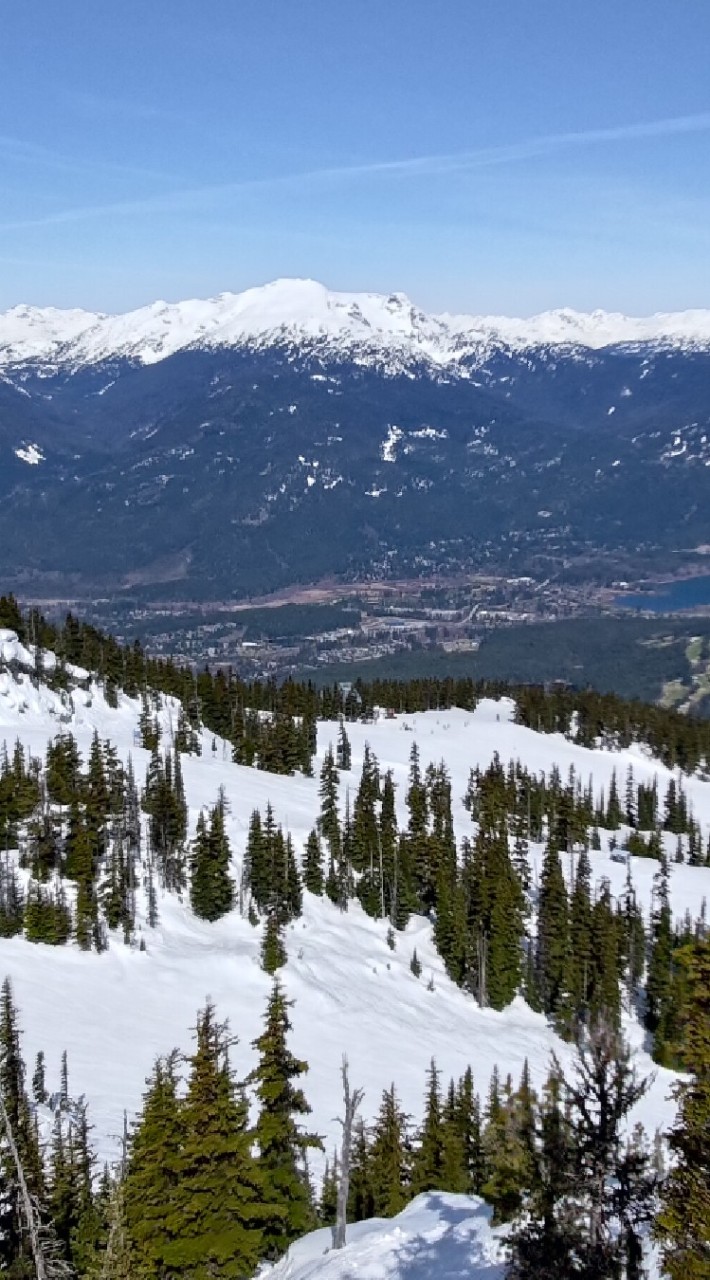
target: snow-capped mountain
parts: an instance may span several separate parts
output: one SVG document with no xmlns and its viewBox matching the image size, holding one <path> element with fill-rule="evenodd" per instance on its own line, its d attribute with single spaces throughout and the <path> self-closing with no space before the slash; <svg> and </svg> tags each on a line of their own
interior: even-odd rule
<svg viewBox="0 0 710 1280">
<path fill-rule="evenodd" d="M 160 301 L 123 315 L 106 315 L 77 310 L 17 306 L 0 316 L 0 368 L 11 369 L 28 363 L 76 369 L 122 357 L 147 366 L 189 349 L 260 348 L 277 345 L 301 345 L 341 355 L 358 353 L 382 364 L 427 361 L 443 367 L 456 366 L 463 360 L 478 362 L 497 347 L 517 351 L 541 347 L 577 347 L 594 351 L 611 346 L 649 343 L 668 348 L 710 347 L 710 311 L 697 310 L 638 318 L 600 311 L 587 314 L 568 309 L 551 311 L 526 319 L 473 315 L 427 315 L 401 293 L 388 294 L 333 292 L 315 281 L 283 279 L 239 293 L 223 293 L 214 298 L 170 303 Z"/>
<path fill-rule="evenodd" d="M 310 281 L 277 281 L 265 287 L 202 302 L 160 303 L 120 317 L 17 307 L 0 318 L 0 570 L 9 586 L 56 594 L 144 587 L 190 599 L 246 596 L 335 575 L 375 577 L 464 573 L 484 563 L 490 571 L 556 574 L 562 561 L 609 566 L 608 578 L 674 569 L 678 552 L 710 544 L 710 311 L 637 319 L 603 313 L 550 312 L 530 320 L 426 315 L 402 295 L 336 294 Z"/>
</svg>

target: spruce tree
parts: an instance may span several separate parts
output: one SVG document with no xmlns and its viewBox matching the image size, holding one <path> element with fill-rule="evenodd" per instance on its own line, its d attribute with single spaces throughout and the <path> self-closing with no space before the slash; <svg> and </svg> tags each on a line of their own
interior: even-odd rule
<svg viewBox="0 0 710 1280">
<path fill-rule="evenodd" d="M 404 1208 L 410 1196 L 411 1160 L 411 1146 L 408 1133 L 409 1117 L 403 1112 L 397 1096 L 394 1084 L 389 1089 L 384 1091 L 378 1115 L 373 1127 L 369 1155 L 368 1173 L 373 1205 L 373 1213 L 378 1216 L 389 1217 L 394 1216 Z"/>
<path fill-rule="evenodd" d="M 322 896 L 324 891 L 324 875 L 323 852 L 317 830 L 312 830 L 307 839 L 304 860 L 304 885 L 307 890 L 317 896 Z"/>
<path fill-rule="evenodd" d="M 254 1132 L 258 1153 L 259 1168 L 269 1189 L 270 1211 L 264 1223 L 263 1257 L 272 1258 L 280 1256 L 291 1242 L 312 1228 L 316 1220 L 308 1181 L 304 1169 L 304 1156 L 309 1148 L 322 1146 L 319 1138 L 301 1129 L 299 1119 L 311 1111 L 303 1091 L 297 1081 L 308 1071 L 308 1063 L 293 1056 L 286 1043 L 291 1027 L 288 1012 L 290 1004 L 277 980 L 272 989 L 265 1016 L 263 1033 L 253 1042 L 259 1057 L 257 1065 L 249 1078 L 261 1106 Z"/>
<path fill-rule="evenodd" d="M 231 853 L 225 830 L 225 796 L 221 791 L 219 798 L 211 812 L 208 830 L 203 817 L 199 818 L 192 856 L 191 905 L 198 916 L 210 921 L 217 920 L 234 906 L 234 884 L 229 873 Z"/>
<path fill-rule="evenodd" d="M 562 1280 L 600 1280 L 605 1277 L 641 1280 L 644 1233 L 652 1217 L 655 1195 L 655 1180 L 646 1146 L 627 1134 L 629 1114 L 644 1094 L 649 1081 L 639 1080 L 631 1066 L 629 1051 L 613 1027 L 600 1021 L 579 1041 L 574 1078 L 565 1082 L 558 1064 L 553 1058 L 553 1095 L 539 1115 L 534 1137 L 535 1173 L 529 1192 L 525 1195 L 512 1237 L 510 1280 L 539 1280 L 539 1276 L 555 1276 Z"/>
<path fill-rule="evenodd" d="M 20 1034 L 10 981 L 5 978 L 0 997 L 0 1094 L 5 1114 L 4 1122 L 0 1129 L 0 1171 L 4 1193 L 0 1199 L 0 1261 L 14 1278 L 34 1275 L 31 1250 L 19 1187 L 17 1167 L 6 1128 L 8 1126 L 30 1196 L 42 1208 L 45 1194 L 44 1175 L 37 1134 L 25 1085 L 25 1068 L 20 1046 Z"/>
<path fill-rule="evenodd" d="M 273 975 L 277 969 L 286 964 L 287 954 L 282 937 L 282 927 L 277 914 L 272 911 L 267 917 L 263 933 L 261 947 L 261 965 L 266 973 Z"/>
<path fill-rule="evenodd" d="M 427 1073 L 424 1117 L 419 1131 L 413 1160 L 412 1179 L 412 1189 L 414 1194 L 435 1189 L 445 1189 L 443 1184 L 444 1162 L 444 1146 L 442 1104 L 440 1085 L 440 1074 L 433 1058 Z"/>
<path fill-rule="evenodd" d="M 661 1244 L 664 1268 L 671 1280 L 705 1280 L 710 1273 L 710 943 L 702 942 L 687 948 L 680 957 L 687 974 L 689 990 L 682 1021 L 684 1063 L 691 1077 L 675 1086 L 675 1096 L 679 1106 L 677 1119 L 667 1138 L 674 1158 L 670 1173 L 661 1190 L 661 1209 L 655 1224 L 655 1233 Z"/>
<path fill-rule="evenodd" d="M 177 1197 L 181 1172 L 180 1155 L 185 1137 L 176 1070 L 177 1054 L 158 1060 L 148 1081 L 141 1111 L 129 1141 L 126 1175 L 122 1190 L 122 1211 L 128 1247 L 135 1259 L 139 1274 L 149 1280 L 163 1280 L 170 1272 L 174 1239 L 179 1232 Z"/>
<path fill-rule="evenodd" d="M 252 1155 L 247 1103 L 243 1090 L 235 1085 L 227 1056 L 230 1042 L 226 1026 L 217 1023 L 214 1007 L 209 1003 L 198 1017 L 195 1050 L 191 1057 L 186 1096 L 181 1108 L 183 1139 L 178 1158 L 178 1180 L 174 1196 L 174 1209 L 168 1221 L 174 1235 L 167 1252 L 168 1273 L 203 1280 L 214 1277 L 226 1280 L 243 1280 L 253 1274 L 267 1244 L 261 1227 L 269 1221 L 269 1207 L 272 1191 Z"/>
<path fill-rule="evenodd" d="M 545 853 L 542 871 L 538 911 L 536 960 L 537 984 L 544 1012 L 554 1017 L 563 1008 L 568 978 L 569 929 L 568 899 L 558 851 L 549 845 Z"/>
</svg>

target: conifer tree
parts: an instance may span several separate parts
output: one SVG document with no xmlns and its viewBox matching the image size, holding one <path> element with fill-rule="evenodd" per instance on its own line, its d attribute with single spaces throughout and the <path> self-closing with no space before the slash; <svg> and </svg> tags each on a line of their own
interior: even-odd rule
<svg viewBox="0 0 710 1280">
<path fill-rule="evenodd" d="M 654 909 L 651 925 L 651 946 L 646 983 L 647 1008 L 646 1013 L 646 1026 L 654 1035 L 654 1059 L 664 1065 L 671 1053 L 673 1010 L 673 988 L 672 975 L 673 953 L 673 933 L 669 886 L 669 869 L 666 856 L 662 853 L 659 868 L 654 878 Z"/>
<path fill-rule="evenodd" d="M 444 1157 L 444 1145 L 442 1115 L 442 1103 L 440 1087 L 440 1074 L 433 1058 L 427 1073 L 424 1117 L 418 1136 L 413 1160 L 412 1179 L 412 1189 L 414 1194 L 430 1190 L 443 1189 Z"/>
<path fill-rule="evenodd" d="M 508 1076 L 494 1107 L 490 1108 L 483 1139 L 483 1145 L 486 1161 L 486 1179 L 481 1192 L 494 1208 L 494 1221 L 498 1223 L 510 1220 L 520 1208 L 524 1191 L 530 1186 L 532 1173 L 531 1134 L 533 1098 L 530 1089 L 526 1063 L 521 1086 L 517 1093 L 513 1091 L 512 1082 Z"/>
<path fill-rule="evenodd" d="M 640 1280 L 642 1273 L 642 1239 L 653 1212 L 656 1186 L 647 1148 L 626 1135 L 628 1115 L 646 1091 L 649 1082 L 637 1078 L 631 1066 L 629 1051 L 613 1028 L 602 1022 L 591 1028 L 579 1045 L 574 1080 L 564 1081 L 558 1063 L 553 1060 L 556 1095 L 552 1110 L 547 1113 L 547 1128 L 536 1132 L 537 1174 L 513 1233 L 509 1274 L 512 1280 L 534 1280 L 543 1275 L 554 1275 L 563 1280 L 603 1277 L 622 1277 L 626 1280 Z"/>
<path fill-rule="evenodd" d="M 537 983 L 544 1011 L 553 1016 L 563 1007 L 568 970 L 569 926 L 568 901 L 558 850 L 548 845 L 544 859 L 541 878 L 537 931 Z"/>
<path fill-rule="evenodd" d="M 681 958 L 688 977 L 689 990 L 683 1016 L 683 1055 L 686 1068 L 691 1074 L 691 1078 L 676 1085 L 675 1093 L 679 1108 L 676 1122 L 667 1139 L 674 1157 L 670 1173 L 661 1190 L 661 1209 L 655 1225 L 655 1233 L 661 1244 L 665 1270 L 671 1280 L 705 1280 L 710 1273 L 710 943 L 702 942 L 687 948 Z"/>
<path fill-rule="evenodd" d="M 209 831 L 203 818 L 198 824 L 192 855 L 191 903 L 196 915 L 213 922 L 231 909 L 234 904 L 234 884 L 229 873 L 231 852 L 225 829 L 225 796 L 221 790 L 217 803 L 211 811 Z"/>
<path fill-rule="evenodd" d="M 278 1257 L 292 1241 L 312 1228 L 315 1218 L 309 1185 L 304 1170 L 304 1155 L 310 1147 L 321 1147 L 320 1138 L 301 1129 L 298 1119 L 310 1113 L 310 1107 L 298 1081 L 308 1070 L 308 1063 L 293 1056 L 287 1045 L 287 1037 L 291 1027 L 288 1012 L 290 1005 L 281 986 L 275 981 L 267 1007 L 263 1032 L 253 1043 L 260 1059 L 250 1078 L 261 1106 L 254 1132 L 258 1153 L 258 1164 L 269 1188 L 270 1210 L 264 1224 L 263 1255 L 268 1258 Z"/>
<path fill-rule="evenodd" d="M 410 1196 L 411 1160 L 411 1145 L 408 1132 L 409 1118 L 402 1110 L 393 1083 L 389 1089 L 384 1091 L 378 1115 L 373 1128 L 369 1154 L 368 1174 L 374 1215 L 388 1217 L 394 1216 L 404 1208 Z"/>
<path fill-rule="evenodd" d="M 324 891 L 324 876 L 323 851 L 317 830 L 312 830 L 307 838 L 304 861 L 304 885 L 308 891 L 318 896 L 322 896 Z"/>
<path fill-rule="evenodd" d="M 474 1090 L 473 1074 L 469 1066 L 458 1084 L 456 1098 L 456 1121 L 462 1142 L 462 1156 L 465 1179 L 464 1191 L 468 1194 L 480 1194 L 485 1175 L 485 1160 L 483 1150 L 480 1100 Z"/>
<path fill-rule="evenodd" d="M 282 937 L 282 927 L 276 912 L 272 911 L 267 917 L 262 939 L 261 950 L 261 964 L 266 973 L 273 975 L 277 969 L 283 966 L 287 960 L 287 954 Z"/>
<path fill-rule="evenodd" d="M 198 1017 L 195 1050 L 191 1057 L 186 1097 L 180 1111 L 184 1137 L 179 1154 L 178 1177 L 171 1220 L 173 1236 L 167 1255 L 169 1273 L 202 1280 L 207 1277 L 241 1280 L 252 1275 L 267 1243 L 261 1228 L 268 1220 L 271 1191 L 251 1152 L 247 1102 L 242 1089 L 235 1086 L 228 1059 L 229 1040 L 227 1028 L 216 1021 L 214 1008 L 209 1002 Z"/>
<path fill-rule="evenodd" d="M 135 1259 L 139 1274 L 149 1280 L 161 1280 L 170 1273 L 175 1236 L 180 1233 L 178 1199 L 178 1186 L 182 1173 L 180 1157 L 185 1137 L 176 1070 L 177 1054 L 173 1053 L 165 1059 L 158 1059 L 148 1080 L 142 1110 L 130 1138 L 126 1172 L 122 1190 L 122 1210 L 128 1247 Z"/>
<path fill-rule="evenodd" d="M 352 1147 L 347 1216 L 349 1222 L 359 1222 L 372 1217 L 374 1213 L 373 1193 L 371 1175 L 371 1148 L 366 1128 L 361 1118 L 355 1124 L 355 1139 Z"/>
<path fill-rule="evenodd" d="M 352 758 L 351 745 L 346 733 L 343 719 L 341 716 L 339 724 L 339 730 L 336 751 L 336 763 L 339 770 L 346 772 L 350 771 Z"/>
<path fill-rule="evenodd" d="M 37 1135 L 25 1086 L 25 1069 L 20 1046 L 20 1034 L 10 981 L 6 978 L 3 983 L 0 998 L 0 1096 L 4 1113 L 3 1123 L 0 1127 L 0 1171 L 4 1193 L 0 1201 L 0 1260 L 5 1268 L 18 1277 L 32 1274 L 32 1255 L 15 1157 L 19 1160 L 28 1192 L 37 1204 L 44 1205 L 44 1174 Z"/>
</svg>

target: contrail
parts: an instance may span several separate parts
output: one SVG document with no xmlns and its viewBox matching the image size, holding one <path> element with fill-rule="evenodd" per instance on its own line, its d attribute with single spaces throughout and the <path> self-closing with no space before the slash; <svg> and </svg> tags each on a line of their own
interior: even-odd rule
<svg viewBox="0 0 710 1280">
<path fill-rule="evenodd" d="M 176 190 L 151 197 L 70 208 L 37 218 L 1 223 L 0 230 L 7 231 L 77 222 L 96 218 L 179 211 L 218 201 L 222 198 L 246 192 L 379 177 L 429 177 L 517 163 L 562 150 L 589 147 L 604 144 L 710 132 L 710 112 L 602 128 L 541 135 L 514 143 L 453 153 L 447 153 L 307 170 L 291 173 Z"/>
</svg>

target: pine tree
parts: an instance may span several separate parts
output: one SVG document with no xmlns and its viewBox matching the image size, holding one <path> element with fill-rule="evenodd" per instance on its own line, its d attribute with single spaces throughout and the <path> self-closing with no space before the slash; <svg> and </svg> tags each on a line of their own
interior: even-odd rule
<svg viewBox="0 0 710 1280">
<path fill-rule="evenodd" d="M 227 1280 L 243 1280 L 254 1272 L 266 1245 L 261 1226 L 268 1221 L 271 1190 L 251 1153 L 251 1137 L 248 1125 L 248 1105 L 242 1089 L 235 1086 L 228 1059 L 229 1040 L 227 1028 L 216 1021 L 214 1007 L 209 1003 L 198 1017 L 195 1050 L 190 1060 L 187 1094 L 181 1108 L 183 1139 L 178 1162 L 178 1181 L 174 1195 L 174 1208 L 168 1224 L 174 1234 L 166 1255 L 169 1273 L 201 1280 L 215 1277 Z"/>
<path fill-rule="evenodd" d="M 290 1005 L 281 986 L 275 981 L 268 1004 L 262 1034 L 253 1042 L 260 1060 L 248 1080 L 254 1087 L 261 1107 L 254 1134 L 258 1150 L 258 1164 L 268 1186 L 272 1206 L 264 1225 L 263 1255 L 268 1258 L 278 1257 L 292 1241 L 314 1227 L 315 1214 L 307 1178 L 304 1172 L 304 1155 L 308 1148 L 321 1146 L 320 1139 L 300 1129 L 299 1118 L 310 1113 L 310 1107 L 300 1086 L 296 1082 L 308 1071 L 308 1064 L 294 1056 L 287 1047 L 287 1036 L 292 1027 L 287 1013 Z"/>
<path fill-rule="evenodd" d="M 378 1115 L 373 1128 L 369 1154 L 369 1166 L 368 1173 L 373 1205 L 373 1213 L 378 1216 L 391 1217 L 400 1212 L 408 1202 L 411 1171 L 411 1146 L 408 1133 L 409 1117 L 405 1115 L 398 1100 L 394 1084 L 389 1089 L 384 1091 Z"/>
<path fill-rule="evenodd" d="M 458 1084 L 456 1099 L 456 1121 L 461 1138 L 465 1179 L 464 1191 L 468 1194 L 480 1194 L 485 1176 L 485 1161 L 483 1149 L 480 1100 L 474 1090 L 472 1070 L 469 1066 Z"/>
<path fill-rule="evenodd" d="M 444 1149 L 442 1114 L 442 1103 L 440 1087 L 440 1074 L 433 1058 L 427 1073 L 424 1118 L 419 1132 L 413 1161 L 412 1180 L 412 1189 L 414 1194 L 435 1189 L 443 1189 Z"/>
<path fill-rule="evenodd" d="M 307 890 L 317 896 L 322 896 L 324 891 L 324 875 L 323 852 L 317 830 L 312 830 L 307 838 L 304 861 L 304 885 Z"/>
<path fill-rule="evenodd" d="M 272 975 L 287 962 L 287 954 L 282 937 L 282 929 L 280 921 L 275 912 L 270 912 L 267 918 L 262 938 L 261 951 L 261 964 L 265 972 Z"/>
<path fill-rule="evenodd" d="M 647 1147 L 626 1136 L 628 1116 L 647 1089 L 648 1082 L 637 1078 L 631 1066 L 629 1051 L 611 1026 L 598 1022 L 578 1045 L 575 1076 L 571 1083 L 564 1080 L 558 1063 L 553 1059 L 553 1089 L 537 1123 L 535 1137 L 536 1173 L 512 1235 L 510 1280 L 533 1280 L 549 1275 L 564 1280 L 592 1280 L 609 1277 L 639 1280 L 642 1274 L 642 1240 L 653 1211 L 655 1183 Z"/>
<path fill-rule="evenodd" d="M 200 814 L 192 856 L 191 904 L 196 914 L 202 918 L 212 921 L 219 919 L 234 906 L 234 884 L 229 873 L 231 852 L 225 829 L 225 796 L 221 791 L 219 798 L 211 812 L 209 830 Z"/>
<path fill-rule="evenodd" d="M 661 1244 L 664 1268 L 671 1280 L 705 1280 L 710 1273 L 710 943 L 704 941 L 686 949 L 681 957 L 689 981 L 689 991 L 683 1017 L 684 1062 L 691 1075 L 690 1079 L 675 1086 L 675 1094 L 679 1107 L 677 1121 L 667 1138 L 675 1160 L 661 1193 L 662 1204 L 655 1226 L 655 1233 Z"/>
<path fill-rule="evenodd" d="M 2 1184 L 0 1202 L 0 1261 L 12 1276 L 20 1277 L 33 1274 L 32 1255 L 18 1179 L 18 1173 L 11 1141 L 16 1151 L 30 1196 L 41 1206 L 44 1200 L 44 1175 L 37 1135 L 25 1086 L 25 1069 L 20 1046 L 20 1035 L 10 980 L 5 978 L 0 997 L 0 1095 L 4 1112 L 3 1122 L 0 1126 L 0 1171 Z"/>
<path fill-rule="evenodd" d="M 352 755 L 350 742 L 345 731 L 344 721 L 341 716 L 339 724 L 339 731 L 336 749 L 336 763 L 339 770 L 346 772 L 350 771 L 351 767 Z"/>
<path fill-rule="evenodd" d="M 541 879 L 537 931 L 537 983 L 544 1011 L 553 1016 L 563 1007 L 568 969 L 569 928 L 568 899 L 558 851 L 549 845 L 544 858 Z"/>
<path fill-rule="evenodd" d="M 176 1071 L 177 1053 L 158 1060 L 148 1081 L 141 1112 L 130 1138 L 126 1173 L 122 1191 L 122 1208 L 127 1243 L 141 1275 L 148 1280 L 161 1280 L 169 1274 L 176 1231 L 178 1186 L 182 1174 L 180 1158 L 185 1136 Z"/>
</svg>

